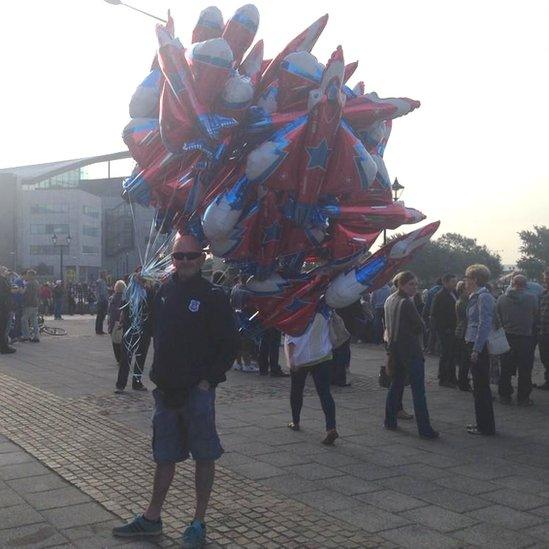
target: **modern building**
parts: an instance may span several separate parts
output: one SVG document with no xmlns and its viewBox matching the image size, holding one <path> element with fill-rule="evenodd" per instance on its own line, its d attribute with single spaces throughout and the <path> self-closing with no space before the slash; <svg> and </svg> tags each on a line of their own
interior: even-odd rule
<svg viewBox="0 0 549 549">
<path fill-rule="evenodd" d="M 122 181 L 131 172 L 132 162 L 127 151 L 107 155 L 43 164 L 0 169 L 0 263 L 18 271 L 28 268 L 36 268 L 41 275 L 51 278 L 85 281 L 96 279 L 101 269 L 109 271 L 114 278 L 131 272 L 140 262 L 140 251 L 145 249 L 153 216 L 153 210 L 126 203 L 121 197 Z"/>
</svg>

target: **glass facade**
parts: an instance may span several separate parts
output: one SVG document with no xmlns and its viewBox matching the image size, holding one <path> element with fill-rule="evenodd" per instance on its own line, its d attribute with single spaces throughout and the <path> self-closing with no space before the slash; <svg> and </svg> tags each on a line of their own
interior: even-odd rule
<svg viewBox="0 0 549 549">
<path fill-rule="evenodd" d="M 31 206 L 31 214 L 65 214 L 69 213 L 69 204 L 35 204 Z"/>
<path fill-rule="evenodd" d="M 109 257 L 113 257 L 126 252 L 133 250 L 135 245 L 133 219 L 130 206 L 126 203 L 122 203 L 116 207 L 105 211 L 105 254 Z"/>
<path fill-rule="evenodd" d="M 30 255 L 59 255 L 60 252 L 57 246 L 49 245 L 30 245 Z"/>
<path fill-rule="evenodd" d="M 23 190 L 47 189 L 45 190 L 54 189 L 60 189 L 77 188 L 80 182 L 80 169 L 75 169 L 62 173 L 39 182 L 26 185 L 23 185 Z"/>
<path fill-rule="evenodd" d="M 100 231 L 99 227 L 88 226 L 84 225 L 82 228 L 82 234 L 86 236 L 95 237 L 99 237 L 100 235 Z"/>
<path fill-rule="evenodd" d="M 42 235 L 63 234 L 69 234 L 69 224 L 30 224 L 30 234 L 35 235 Z"/>
<path fill-rule="evenodd" d="M 82 212 L 83 214 L 93 218 L 99 218 L 100 214 L 100 210 L 97 208 L 89 206 L 84 205 L 82 208 Z"/>
<path fill-rule="evenodd" d="M 86 245 L 82 245 L 82 254 L 99 254 L 100 252 L 99 247 L 97 246 Z"/>
</svg>

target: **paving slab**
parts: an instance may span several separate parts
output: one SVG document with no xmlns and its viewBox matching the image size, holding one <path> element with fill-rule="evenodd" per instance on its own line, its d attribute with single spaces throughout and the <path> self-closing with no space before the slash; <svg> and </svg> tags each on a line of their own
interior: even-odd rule
<svg viewBox="0 0 549 549">
<path fill-rule="evenodd" d="M 523 531 L 513 531 L 502 526 L 488 523 L 484 523 L 475 525 L 452 533 L 452 537 L 456 538 L 466 543 L 476 547 L 486 547 L 496 549 L 512 549 L 532 546 L 536 543 L 536 539 L 530 536 L 531 530 Z"/>
<path fill-rule="evenodd" d="M 411 522 L 418 523 L 441 532 L 450 532 L 454 530 L 471 526 L 477 522 L 473 519 L 466 516 L 435 505 L 430 505 L 402 512 L 401 516 L 408 518 Z"/>
<path fill-rule="evenodd" d="M 394 543 L 399 547 L 403 547 L 415 549 L 419 548 L 424 549 L 435 549 L 455 547 L 463 547 L 461 542 L 449 536 L 446 536 L 438 532 L 418 524 L 414 524 L 383 532 L 383 537 L 388 540 Z"/>
<path fill-rule="evenodd" d="M 7 548 L 23 548 L 27 549 L 53 547 L 61 546 L 68 543 L 68 539 L 46 522 L 39 522 L 34 524 L 0 530 L 0 546 Z"/>
<path fill-rule="evenodd" d="M 470 517 L 476 520 L 501 525 L 514 530 L 530 527 L 544 522 L 543 518 L 534 514 L 520 511 L 501 505 L 493 505 L 467 513 Z"/>
<path fill-rule="evenodd" d="M 371 505 L 388 511 L 397 513 L 420 507 L 428 506 L 428 503 L 420 499 L 416 498 L 391 490 L 380 490 L 378 491 L 357 495 L 356 499 Z"/>
</svg>

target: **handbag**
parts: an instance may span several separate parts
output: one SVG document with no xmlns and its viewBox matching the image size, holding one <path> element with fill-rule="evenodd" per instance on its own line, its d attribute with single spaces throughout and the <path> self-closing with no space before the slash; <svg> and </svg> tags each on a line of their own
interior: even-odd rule
<svg viewBox="0 0 549 549">
<path fill-rule="evenodd" d="M 350 334 L 346 328 L 343 320 L 337 313 L 333 312 L 330 318 L 329 323 L 329 336 L 331 344 L 334 349 L 338 348 L 350 339 Z"/>
<path fill-rule="evenodd" d="M 490 355 L 497 356 L 501 355 L 509 351 L 510 348 L 504 329 L 501 327 L 497 328 L 494 328 L 490 331 L 487 342 L 488 352 Z"/>
<path fill-rule="evenodd" d="M 123 339 L 123 327 L 121 322 L 117 321 L 116 321 L 114 325 L 111 333 L 111 337 L 112 343 L 117 344 L 121 344 Z"/>
</svg>

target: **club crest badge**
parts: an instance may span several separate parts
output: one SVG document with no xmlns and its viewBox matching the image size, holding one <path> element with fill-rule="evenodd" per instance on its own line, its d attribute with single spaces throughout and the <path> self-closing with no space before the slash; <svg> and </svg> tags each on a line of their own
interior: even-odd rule
<svg viewBox="0 0 549 549">
<path fill-rule="evenodd" d="M 189 303 L 188 310 L 194 313 L 198 311 L 200 306 L 200 301 L 192 299 L 191 299 Z"/>
</svg>

